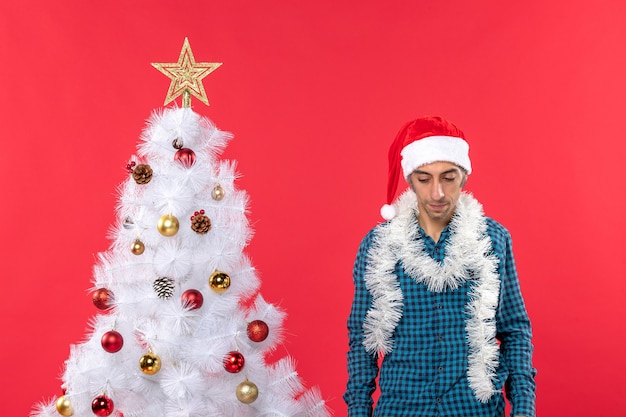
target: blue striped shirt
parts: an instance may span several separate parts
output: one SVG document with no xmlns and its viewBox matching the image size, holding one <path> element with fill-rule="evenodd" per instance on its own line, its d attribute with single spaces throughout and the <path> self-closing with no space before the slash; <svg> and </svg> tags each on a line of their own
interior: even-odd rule
<svg viewBox="0 0 626 417">
<path fill-rule="evenodd" d="M 373 228 L 364 238 L 359 248 L 354 267 L 355 294 L 348 322 L 349 340 L 347 389 L 344 395 L 350 417 L 500 417 L 504 415 L 505 404 L 502 392 L 497 393 L 484 403 L 477 400 L 469 386 L 467 378 L 468 350 L 465 328 L 468 313 L 466 308 L 471 279 L 453 291 L 431 292 L 424 283 L 418 283 L 403 270 L 402 263 L 398 261 L 395 270 L 404 298 L 402 317 L 393 335 L 394 350 L 380 359 L 366 352 L 363 343 L 363 322 L 372 302 L 372 297 L 366 288 L 364 280 L 368 251 L 377 228 Z M 491 239 L 493 252 L 499 260 L 500 292 L 496 316 L 496 337 L 500 344 L 499 363 L 494 381 L 497 388 L 506 387 L 506 394 L 512 405 L 512 415 L 535 417 L 535 371 L 532 365 L 531 327 L 521 293 L 513 256 L 510 235 L 505 228 L 487 217 L 487 232 Z M 443 262 L 450 234 L 446 227 L 437 243 L 420 229 L 419 239 L 423 240 L 423 249 L 436 261 Z M 379 377 L 380 394 L 374 409 L 372 395 Z"/>
</svg>

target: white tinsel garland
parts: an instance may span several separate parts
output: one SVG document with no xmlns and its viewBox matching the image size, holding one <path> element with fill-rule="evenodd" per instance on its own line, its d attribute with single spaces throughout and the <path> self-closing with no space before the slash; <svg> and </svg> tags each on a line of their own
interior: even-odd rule
<svg viewBox="0 0 626 417">
<path fill-rule="evenodd" d="M 364 279 L 373 300 L 364 322 L 364 346 L 368 352 L 385 354 L 393 350 L 393 334 L 402 316 L 403 296 L 394 270 L 397 262 L 401 261 L 405 272 L 418 283 L 426 285 L 430 291 L 438 292 L 455 289 L 468 280 L 470 271 L 475 272 L 466 307 L 470 316 L 466 323 L 468 346 L 468 381 L 475 395 L 480 401 L 487 401 L 495 391 L 492 380 L 498 365 L 498 347 L 495 340 L 495 316 L 499 292 L 498 259 L 492 252 L 491 241 L 486 232 L 486 222 L 481 206 L 471 195 L 462 193 L 450 225 L 450 241 L 446 248 L 446 255 L 441 265 L 423 250 L 422 240 L 418 239 L 417 202 L 415 194 L 409 190 L 398 198 L 398 216 L 378 228 L 368 255 L 368 262 Z"/>
</svg>

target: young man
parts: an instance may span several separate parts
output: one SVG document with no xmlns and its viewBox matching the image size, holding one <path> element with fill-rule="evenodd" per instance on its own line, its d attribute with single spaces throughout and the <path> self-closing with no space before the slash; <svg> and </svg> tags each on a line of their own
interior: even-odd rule
<svg viewBox="0 0 626 417">
<path fill-rule="evenodd" d="M 512 406 L 512 416 L 535 417 L 535 371 L 532 365 L 531 327 L 520 290 L 508 231 L 494 220 L 484 216 L 481 205 L 462 189 L 471 170 L 468 144 L 459 128 L 439 117 L 426 117 L 409 122 L 401 129 L 389 151 L 389 179 L 386 204 L 381 211 L 387 222 L 374 227 L 361 242 L 354 268 L 355 294 L 348 322 L 349 338 L 348 367 L 349 379 L 344 397 L 351 417 L 420 417 L 503 417 L 505 408 L 503 386 Z M 401 172 L 411 187 L 391 206 Z M 380 394 L 374 410 L 372 397 L 379 376 Z"/>
</svg>

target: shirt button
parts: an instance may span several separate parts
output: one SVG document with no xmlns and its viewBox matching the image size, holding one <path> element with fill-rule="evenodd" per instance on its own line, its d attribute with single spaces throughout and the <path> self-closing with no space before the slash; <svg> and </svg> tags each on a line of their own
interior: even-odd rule
<svg viewBox="0 0 626 417">
<path fill-rule="evenodd" d="M 442 367 L 444 366 L 439 366 L 438 369 L 439 372 L 442 372 L 444 368 Z"/>
<path fill-rule="evenodd" d="M 437 403 L 441 403 L 442 401 L 443 400 L 439 397 L 436 398 Z"/>
<path fill-rule="evenodd" d="M 438 338 L 441 342 L 442 341 L 444 340 L 444 336 L 443 335 L 439 335 Z"/>
</svg>

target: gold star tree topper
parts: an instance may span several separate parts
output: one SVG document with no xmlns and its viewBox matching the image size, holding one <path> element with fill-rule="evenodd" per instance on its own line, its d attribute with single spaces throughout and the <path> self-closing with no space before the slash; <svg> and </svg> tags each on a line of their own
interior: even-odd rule
<svg viewBox="0 0 626 417">
<path fill-rule="evenodd" d="M 202 83 L 202 79 L 219 67 L 223 63 L 212 63 L 196 62 L 187 37 L 185 39 L 177 63 L 152 63 L 153 66 L 172 80 L 171 81 L 164 104 L 166 105 L 181 95 L 183 96 L 182 101 L 182 107 L 191 107 L 191 94 L 207 105 L 209 105 L 207 96 Z"/>
</svg>

